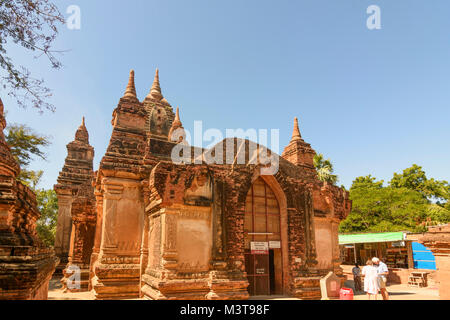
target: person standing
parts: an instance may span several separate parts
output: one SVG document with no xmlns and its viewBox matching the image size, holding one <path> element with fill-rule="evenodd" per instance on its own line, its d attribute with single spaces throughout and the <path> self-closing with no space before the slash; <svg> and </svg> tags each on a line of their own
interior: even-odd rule
<svg viewBox="0 0 450 320">
<path fill-rule="evenodd" d="M 377 300 L 377 296 L 379 289 L 378 282 L 377 278 L 378 278 L 377 268 L 375 267 L 374 266 L 372 260 L 369 259 L 366 264 L 366 265 L 362 270 L 362 275 L 364 275 L 364 290 L 367 294 L 368 295 L 368 299 L 371 300 L 371 297 L 374 296 L 374 299 Z"/>
<path fill-rule="evenodd" d="M 372 261 L 374 265 L 377 269 L 378 277 L 378 281 L 381 294 L 383 298 L 383 300 L 389 300 L 389 295 L 386 288 L 387 281 L 387 277 L 389 273 L 387 265 L 378 258 L 374 257 Z"/>
<path fill-rule="evenodd" d="M 355 264 L 355 267 L 352 268 L 352 271 L 354 280 L 355 292 L 359 292 L 362 291 L 361 280 L 361 270 L 358 264 Z"/>
</svg>

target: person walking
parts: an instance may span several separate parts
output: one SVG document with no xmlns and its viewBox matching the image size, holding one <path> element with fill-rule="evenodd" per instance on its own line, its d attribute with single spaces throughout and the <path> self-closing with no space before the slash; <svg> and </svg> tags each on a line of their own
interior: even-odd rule
<svg viewBox="0 0 450 320">
<path fill-rule="evenodd" d="M 359 292 L 362 291 L 361 280 L 361 270 L 358 264 L 356 263 L 352 270 L 354 280 L 355 292 Z"/>
<path fill-rule="evenodd" d="M 378 258 L 374 257 L 372 261 L 374 265 L 377 269 L 378 277 L 378 283 L 383 300 L 389 300 L 389 295 L 386 288 L 387 281 L 387 277 L 389 273 L 387 265 Z"/>
<path fill-rule="evenodd" d="M 373 296 L 376 301 L 377 299 L 377 295 L 379 291 L 378 281 L 378 277 L 377 268 L 374 267 L 372 260 L 369 259 L 367 262 L 365 267 L 363 267 L 362 271 L 362 275 L 364 275 L 364 290 L 367 294 L 370 301 Z"/>
</svg>

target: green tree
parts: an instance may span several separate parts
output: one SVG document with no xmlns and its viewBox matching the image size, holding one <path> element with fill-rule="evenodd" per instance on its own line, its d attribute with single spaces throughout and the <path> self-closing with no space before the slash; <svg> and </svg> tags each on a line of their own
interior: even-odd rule
<svg viewBox="0 0 450 320">
<path fill-rule="evenodd" d="M 447 201 L 444 206 L 444 208 L 450 211 L 450 201 Z"/>
<path fill-rule="evenodd" d="M 383 184 L 384 182 L 383 180 L 377 181 L 376 182 L 376 178 L 371 176 L 372 175 L 367 175 L 369 176 L 359 177 L 355 178 L 350 189 L 351 192 L 351 190 L 368 188 L 375 189 L 379 189 L 383 188 Z"/>
<path fill-rule="evenodd" d="M 352 210 L 348 217 L 340 224 L 340 232 L 370 232 L 405 231 L 420 232 L 426 230 L 426 226 L 450 222 L 450 205 L 448 200 L 449 186 L 447 182 L 427 178 L 425 173 L 420 166 L 415 165 L 404 170 L 402 174 L 395 173 L 388 186 L 384 186 L 383 181 L 378 181 L 370 175 L 363 177 L 358 177 L 354 180 L 350 189 L 350 198 L 353 202 Z M 441 201 L 433 201 L 437 199 Z"/>
<path fill-rule="evenodd" d="M 46 159 L 46 155 L 43 149 L 49 146 L 50 142 L 49 138 L 41 135 L 35 132 L 27 126 L 23 125 L 12 124 L 7 127 L 5 138 L 11 149 L 12 154 L 21 167 L 21 171 L 18 177 L 18 180 L 28 186 L 36 193 L 37 205 L 41 215 L 37 222 L 36 230 L 39 236 L 47 246 L 54 245 L 56 229 L 58 207 L 56 193 L 52 190 L 37 189 L 43 174 L 42 170 L 35 171 L 26 169 L 35 158 Z"/>
<path fill-rule="evenodd" d="M 450 193 L 450 184 L 446 181 L 442 181 L 436 180 L 432 178 L 428 179 L 424 170 L 419 166 L 413 163 L 412 167 L 405 169 L 402 174 L 395 173 L 392 179 L 389 184 L 392 188 L 406 188 L 412 190 L 418 191 L 425 197 L 429 199 L 434 199 L 442 201 L 448 201 Z"/>
<path fill-rule="evenodd" d="M 17 45 L 33 53 L 39 53 L 34 57 L 45 56 L 53 68 L 57 69 L 61 67 L 61 64 L 55 56 L 56 51 L 51 48 L 58 33 L 58 26 L 64 23 L 64 19 L 56 5 L 49 0 L 0 0 L 0 85 L 4 90 L 8 90 L 8 94 L 16 99 L 18 105 L 24 107 L 29 104 L 41 112 L 45 109 L 54 111 L 54 107 L 48 102 L 48 98 L 52 95 L 50 89 L 44 86 L 44 80 L 33 78 L 31 73 L 26 67 L 16 64 L 12 57 L 8 54 L 7 49 L 13 45 Z"/>
<path fill-rule="evenodd" d="M 41 215 L 37 222 L 37 231 L 42 241 L 48 246 L 54 246 L 55 236 L 56 232 L 57 218 L 58 209 L 57 196 L 55 190 L 46 190 L 42 189 L 36 191 L 37 200 L 38 204 L 38 208 L 41 213 Z"/>
<path fill-rule="evenodd" d="M 333 174 L 334 170 L 333 166 L 329 158 L 325 160 L 323 154 L 315 154 L 313 162 L 315 167 L 318 175 L 319 180 L 335 185 L 338 181 L 338 176 Z"/>
<path fill-rule="evenodd" d="M 377 232 L 398 231 L 402 230 L 415 232 L 424 231 L 424 223 L 427 219 L 427 211 L 430 203 L 419 192 L 405 188 L 401 188 L 383 187 L 383 181 L 376 181 L 376 178 L 369 176 L 363 177 L 359 177 L 354 180 L 350 192 L 350 198 L 353 202 L 352 210 L 347 219 L 342 222 L 340 226 L 340 232 Z"/>
<path fill-rule="evenodd" d="M 448 206 L 443 206 L 436 204 L 430 204 L 427 209 L 427 212 L 428 224 L 445 224 L 450 222 L 450 207 Z"/>
<path fill-rule="evenodd" d="M 35 132 L 30 128 L 22 124 L 10 124 L 6 129 L 6 136 L 5 134 L 6 141 L 10 147 L 12 155 L 21 166 L 21 171 L 19 175 L 18 180 L 27 185 L 34 190 L 41 179 L 43 171 L 32 171 L 27 169 L 28 166 L 35 157 L 46 160 L 46 155 L 42 148 L 48 147 L 50 145 L 50 141 L 48 137 L 39 134 Z"/>
</svg>

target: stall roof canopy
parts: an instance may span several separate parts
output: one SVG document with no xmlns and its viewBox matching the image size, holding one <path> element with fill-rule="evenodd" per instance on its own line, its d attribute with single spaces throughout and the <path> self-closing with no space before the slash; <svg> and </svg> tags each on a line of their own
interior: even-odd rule
<svg viewBox="0 0 450 320">
<path fill-rule="evenodd" d="M 385 233 L 373 233 L 359 234 L 339 235 L 339 244 L 341 245 L 346 244 L 365 243 L 388 242 L 401 241 L 405 240 L 403 232 L 389 232 Z"/>
</svg>

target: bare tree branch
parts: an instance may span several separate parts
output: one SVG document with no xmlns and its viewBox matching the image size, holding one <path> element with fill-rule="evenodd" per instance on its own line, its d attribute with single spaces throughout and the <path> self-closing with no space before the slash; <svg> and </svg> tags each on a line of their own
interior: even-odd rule
<svg viewBox="0 0 450 320">
<path fill-rule="evenodd" d="M 0 69 L 4 70 L 0 74 L 0 86 L 6 91 L 8 95 L 16 99 L 18 106 L 25 108 L 30 105 L 41 113 L 45 110 L 55 111 L 54 106 L 47 101 L 52 96 L 51 90 L 44 85 L 44 80 L 32 77 L 31 73 L 25 66 L 16 66 L 6 50 L 6 45 L 9 41 L 26 49 L 35 52 L 41 53 L 33 58 L 38 58 L 44 55 L 50 63 L 52 68 L 59 69 L 62 65 L 55 55 L 64 51 L 57 51 L 52 49 L 52 45 L 58 34 L 58 26 L 65 23 L 64 18 L 54 3 L 50 0 L 0 0 Z"/>
</svg>

